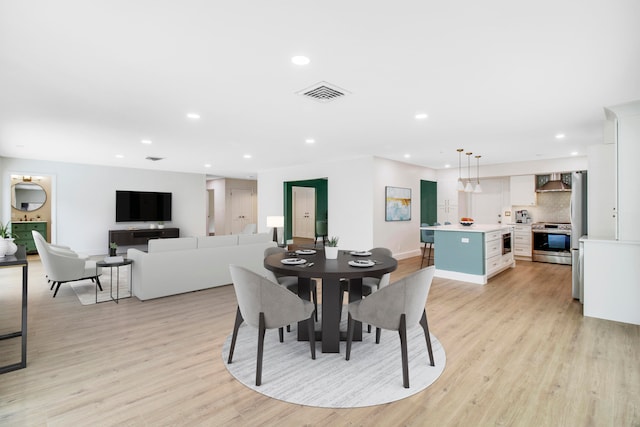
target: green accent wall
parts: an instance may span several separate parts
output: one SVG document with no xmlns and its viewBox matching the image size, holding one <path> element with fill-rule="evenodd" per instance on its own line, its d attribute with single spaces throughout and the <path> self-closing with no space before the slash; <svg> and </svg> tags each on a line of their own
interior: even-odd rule
<svg viewBox="0 0 640 427">
<path fill-rule="evenodd" d="M 284 235 L 285 241 L 292 238 L 292 201 L 293 187 L 304 187 L 315 188 L 316 201 L 315 202 L 315 216 L 316 220 L 328 220 L 328 181 L 325 177 L 319 179 L 284 182 L 283 190 L 284 192 L 284 208 L 283 210 L 285 218 L 284 231 Z"/>
<path fill-rule="evenodd" d="M 437 222 L 437 182 L 422 180 L 420 182 L 420 223 L 425 223 L 432 225 Z"/>
<path fill-rule="evenodd" d="M 439 269 L 477 275 L 483 275 L 485 271 L 484 233 L 479 232 L 447 231 L 440 231 L 436 230 L 434 235 L 435 239 L 434 247 L 436 248 L 435 255 L 435 265 Z M 468 243 L 463 243 L 461 239 L 468 239 Z"/>
</svg>

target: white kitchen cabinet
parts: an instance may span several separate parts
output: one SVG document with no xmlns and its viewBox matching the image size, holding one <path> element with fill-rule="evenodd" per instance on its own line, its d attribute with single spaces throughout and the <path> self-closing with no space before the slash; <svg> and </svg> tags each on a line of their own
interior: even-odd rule
<svg viewBox="0 0 640 427">
<path fill-rule="evenodd" d="M 458 206 L 450 203 L 452 202 L 447 199 L 444 204 L 438 205 L 438 210 L 437 217 L 439 223 L 443 224 L 446 222 L 457 223 L 459 219 L 458 212 Z"/>
<path fill-rule="evenodd" d="M 615 240 L 617 231 L 616 171 L 616 155 L 615 144 L 596 144 L 588 147 L 588 184 L 587 188 L 588 194 L 587 200 L 588 206 L 588 233 L 590 238 L 597 239 Z M 605 136 L 605 141 L 609 140 Z"/>
<path fill-rule="evenodd" d="M 511 206 L 535 206 L 537 202 L 535 187 L 535 175 L 519 175 L 519 176 L 510 176 L 510 186 Z"/>
<path fill-rule="evenodd" d="M 502 239 L 503 233 L 511 233 L 511 229 L 502 229 L 502 230 L 485 233 L 484 239 L 485 241 L 485 273 L 488 279 L 489 278 L 509 267 L 514 267 L 514 255 L 510 252 L 503 254 L 502 247 L 503 244 Z"/>
<path fill-rule="evenodd" d="M 615 208 L 616 222 L 616 239 L 623 241 L 640 241 L 640 228 L 637 223 L 640 216 L 640 199 L 638 195 L 637 185 L 640 180 L 640 169 L 637 164 L 640 153 L 640 100 L 605 109 L 607 120 L 613 122 L 615 146 L 615 166 L 613 171 L 615 183 L 615 188 L 610 189 L 600 188 L 598 193 L 606 198 L 611 196 L 603 192 L 610 191 L 617 194 Z M 599 209 L 604 209 L 608 214 L 612 209 L 602 205 Z M 593 179 L 589 176 L 589 185 L 593 185 Z M 591 170 L 591 163 L 594 158 L 590 155 L 589 160 Z M 605 141 L 610 140 L 610 135 L 605 135 Z M 591 229 L 588 233 L 591 237 Z"/>
<path fill-rule="evenodd" d="M 618 206 L 617 210 L 618 222 L 618 239 L 626 241 L 640 241 L 640 228 L 637 223 L 640 216 L 640 200 L 638 188 L 640 181 L 640 169 L 637 164 L 640 157 L 640 102 L 636 102 L 635 112 L 620 118 L 618 122 L 618 137 L 617 142 L 618 160 L 618 178 L 617 182 L 618 196 Z"/>
<path fill-rule="evenodd" d="M 438 206 L 437 219 L 439 223 L 443 224 L 446 222 L 457 223 L 459 219 L 458 212 L 458 197 L 459 193 L 456 186 L 458 181 L 454 180 L 440 180 L 438 184 L 437 200 Z"/>
<path fill-rule="evenodd" d="M 519 224 L 514 225 L 514 255 L 519 259 L 532 260 L 532 229 L 531 225 Z"/>
</svg>

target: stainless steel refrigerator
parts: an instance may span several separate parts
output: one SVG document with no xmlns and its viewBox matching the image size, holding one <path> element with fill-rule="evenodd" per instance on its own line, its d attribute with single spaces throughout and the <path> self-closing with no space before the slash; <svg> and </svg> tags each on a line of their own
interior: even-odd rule
<svg viewBox="0 0 640 427">
<path fill-rule="evenodd" d="M 583 267 L 582 252 L 580 249 L 580 238 L 588 234 L 587 225 L 587 171 L 578 171 L 572 173 L 571 190 L 571 244 L 572 266 L 572 294 L 573 298 L 583 301 Z"/>
</svg>

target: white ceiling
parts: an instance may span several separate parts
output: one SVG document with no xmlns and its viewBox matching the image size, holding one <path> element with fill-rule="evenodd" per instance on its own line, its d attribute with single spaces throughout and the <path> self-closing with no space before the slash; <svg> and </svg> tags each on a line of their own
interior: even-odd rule
<svg viewBox="0 0 640 427">
<path fill-rule="evenodd" d="M 410 1 L 210 0 L 36 0 L 0 0 L 0 156 L 191 172 L 244 178 L 266 169 L 352 156 L 373 155 L 440 169 L 447 163 L 457 168 L 457 147 L 482 155 L 480 165 L 571 156 L 570 152 L 585 153 L 585 146 L 602 141 L 603 107 L 640 99 L 640 2 L 636 0 L 540 0 L 532 3 L 509 0 Z M 295 93 L 323 80 L 348 90 L 352 94 L 329 103 L 318 103 Z M 312 62 L 304 68 L 290 63 L 293 55 L 307 55 Z M 201 120 L 186 119 L 187 112 L 199 112 Z M 413 116 L 425 111 L 430 118 L 419 122 Z M 146 155 L 166 158 L 158 163 L 145 160 Z M 152 145 L 140 144 L 141 139 L 152 139 Z M 554 137 L 559 132 L 567 136 L 561 141 Z M 305 138 L 314 138 L 315 144 L 305 144 Z"/>
</svg>

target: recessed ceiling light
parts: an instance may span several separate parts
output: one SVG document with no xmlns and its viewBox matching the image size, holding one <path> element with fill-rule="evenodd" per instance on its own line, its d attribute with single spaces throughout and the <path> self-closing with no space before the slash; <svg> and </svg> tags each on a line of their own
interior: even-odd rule
<svg viewBox="0 0 640 427">
<path fill-rule="evenodd" d="M 315 142 L 315 140 L 311 138 L 307 138 L 306 140 L 305 138 L 305 143 L 310 144 L 316 143 Z"/>
<path fill-rule="evenodd" d="M 187 116 L 187 118 L 195 120 L 200 119 L 201 117 L 199 114 L 195 113 L 189 113 L 185 116 Z"/>
<path fill-rule="evenodd" d="M 308 57 L 304 56 L 295 56 L 291 58 L 291 62 L 296 65 L 307 65 L 310 63 L 310 59 Z"/>
<path fill-rule="evenodd" d="M 577 153 L 579 152 L 575 151 L 570 153 L 572 154 L 570 155 L 575 156 L 579 154 Z"/>
<path fill-rule="evenodd" d="M 555 135 L 555 138 L 558 139 L 563 139 L 565 138 L 565 134 L 561 133 L 559 133 Z"/>
<path fill-rule="evenodd" d="M 204 164 L 204 167 L 207 168 L 209 168 L 213 165 L 206 163 L 208 164 Z"/>
<path fill-rule="evenodd" d="M 124 155 L 120 154 L 115 155 L 116 158 L 124 158 Z"/>
<path fill-rule="evenodd" d="M 250 154 L 245 154 L 243 157 L 246 159 L 248 159 L 252 157 Z"/>
<path fill-rule="evenodd" d="M 147 139 L 145 139 L 141 140 L 142 145 L 143 144 L 147 144 L 148 145 L 152 144 L 152 141 Z"/>
<path fill-rule="evenodd" d="M 429 117 L 428 116 L 426 113 L 416 113 L 415 115 L 415 119 L 419 120 L 423 120 Z"/>
<path fill-rule="evenodd" d="M 404 154 L 404 158 L 409 158 L 412 156 L 409 154 Z"/>
<path fill-rule="evenodd" d="M 444 166 L 445 168 L 449 168 L 452 166 L 449 164 L 445 164 Z"/>
</svg>

